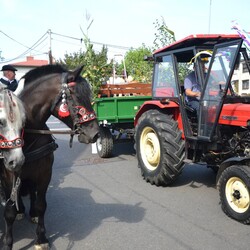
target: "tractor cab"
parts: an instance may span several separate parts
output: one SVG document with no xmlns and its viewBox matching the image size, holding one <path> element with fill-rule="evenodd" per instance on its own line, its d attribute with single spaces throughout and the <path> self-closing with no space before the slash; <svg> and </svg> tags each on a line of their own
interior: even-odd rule
<svg viewBox="0 0 250 250">
<path fill-rule="evenodd" d="M 193 35 L 163 48 L 154 53 L 154 59 L 155 63 L 152 92 L 153 99 L 163 102 L 174 102 L 179 105 L 180 113 L 180 117 L 175 119 L 179 121 L 179 125 L 184 133 L 185 140 L 190 142 L 186 145 L 191 153 L 189 158 L 195 160 L 197 154 L 200 148 L 204 149 L 204 143 L 207 143 L 206 151 L 210 148 L 215 148 L 213 141 L 217 142 L 218 138 L 217 129 L 218 121 L 231 122 L 236 118 L 227 113 L 223 117 L 223 105 L 226 103 L 236 103 L 240 99 L 239 94 L 234 90 L 238 88 L 239 80 L 236 76 L 240 61 L 249 68 L 249 59 L 246 50 L 242 45 L 243 41 L 238 35 Z M 197 81 L 201 86 L 201 94 L 199 102 L 199 110 L 198 115 L 188 104 L 185 97 L 184 82 L 185 76 L 192 71 L 194 70 Z M 204 61 L 206 61 L 206 72 L 204 72 Z M 200 154 L 204 153 L 201 150 Z"/>
</svg>

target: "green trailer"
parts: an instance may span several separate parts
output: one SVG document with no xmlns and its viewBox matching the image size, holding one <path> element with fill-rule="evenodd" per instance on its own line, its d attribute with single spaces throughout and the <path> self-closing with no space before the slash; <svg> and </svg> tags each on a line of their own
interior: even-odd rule
<svg viewBox="0 0 250 250">
<path fill-rule="evenodd" d="M 151 96 L 145 95 L 138 95 L 139 89 L 135 90 L 130 84 L 126 84 L 126 86 L 123 85 L 122 91 L 117 89 L 116 88 L 114 92 L 115 85 L 112 86 L 112 91 L 103 95 L 105 97 L 96 98 L 94 102 L 94 107 L 100 127 L 100 136 L 96 143 L 97 151 L 100 157 L 105 158 L 112 156 L 113 147 L 115 143 L 124 141 L 133 140 L 134 136 L 134 118 L 141 105 L 146 101 L 151 99 Z M 151 85 L 147 84 L 142 84 L 144 87 L 144 94 L 151 94 Z M 145 90 L 145 85 L 150 88 L 149 92 Z M 124 89 L 129 90 L 128 93 L 124 93 Z M 102 94 L 106 91 L 102 90 Z"/>
</svg>

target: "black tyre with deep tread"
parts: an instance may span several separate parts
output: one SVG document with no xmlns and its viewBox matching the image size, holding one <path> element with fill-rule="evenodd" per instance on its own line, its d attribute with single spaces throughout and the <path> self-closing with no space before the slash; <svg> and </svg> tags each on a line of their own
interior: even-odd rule
<svg viewBox="0 0 250 250">
<path fill-rule="evenodd" d="M 250 224 L 250 167 L 243 165 L 232 165 L 224 170 L 221 174 L 218 183 L 217 187 L 219 190 L 221 205 L 223 211 L 230 217 L 242 223 L 246 224 Z"/>
<path fill-rule="evenodd" d="M 96 146 L 98 154 L 101 158 L 108 158 L 112 156 L 113 146 L 113 140 L 112 135 L 109 129 L 110 128 L 104 127 L 100 127 L 100 137 L 97 139 Z"/>
<path fill-rule="evenodd" d="M 141 172 L 146 181 L 159 186 L 165 186 L 171 184 L 180 174 L 184 166 L 185 150 L 185 143 L 182 138 L 182 133 L 178 127 L 177 122 L 172 117 L 157 110 L 148 110 L 139 118 L 138 123 L 135 129 L 135 135 L 136 151 L 139 167 L 141 168 Z"/>
</svg>

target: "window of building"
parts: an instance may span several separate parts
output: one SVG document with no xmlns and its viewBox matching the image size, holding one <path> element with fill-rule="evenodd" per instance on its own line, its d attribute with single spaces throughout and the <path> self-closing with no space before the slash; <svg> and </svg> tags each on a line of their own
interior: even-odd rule
<svg viewBox="0 0 250 250">
<path fill-rule="evenodd" d="M 249 88 L 249 80 L 243 80 L 242 83 L 242 89 L 244 90 L 248 90 Z"/>
<path fill-rule="evenodd" d="M 244 73 L 248 72 L 248 69 L 246 63 L 244 61 L 242 71 Z"/>
</svg>

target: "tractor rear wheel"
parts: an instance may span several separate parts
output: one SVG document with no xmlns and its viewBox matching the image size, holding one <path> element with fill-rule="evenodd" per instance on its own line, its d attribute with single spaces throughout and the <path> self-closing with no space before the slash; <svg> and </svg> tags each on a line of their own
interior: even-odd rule
<svg viewBox="0 0 250 250">
<path fill-rule="evenodd" d="M 163 113 L 157 110 L 148 110 L 139 118 L 138 123 L 135 129 L 135 135 L 136 151 L 138 160 L 138 164 L 141 169 L 142 175 L 146 181 L 159 186 L 165 186 L 171 184 L 179 175 L 184 166 L 185 149 L 181 131 L 179 130 L 177 122 L 169 115 Z"/>
<path fill-rule="evenodd" d="M 228 216 L 242 223 L 246 224 L 250 224 L 250 167 L 243 165 L 234 165 L 227 168 L 222 172 L 218 182 L 218 186 L 220 197 L 222 209 Z"/>
<path fill-rule="evenodd" d="M 113 146 L 113 140 L 112 135 L 109 129 L 110 128 L 104 127 L 100 127 L 100 137 L 97 139 L 96 146 L 98 154 L 101 158 L 107 158 L 112 156 Z"/>
</svg>

